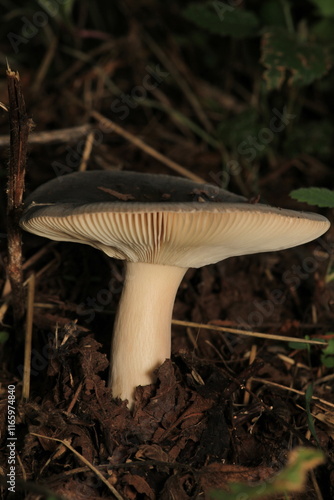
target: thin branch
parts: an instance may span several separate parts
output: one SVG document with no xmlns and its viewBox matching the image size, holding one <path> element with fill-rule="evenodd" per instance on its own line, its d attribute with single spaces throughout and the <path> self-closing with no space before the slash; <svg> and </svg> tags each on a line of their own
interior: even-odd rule
<svg viewBox="0 0 334 500">
<path fill-rule="evenodd" d="M 14 321 L 17 326 L 24 313 L 24 296 L 22 262 L 22 250 L 21 231 L 19 225 L 19 220 L 22 210 L 22 202 L 24 190 L 26 158 L 27 152 L 28 135 L 32 127 L 32 121 L 27 117 L 24 98 L 21 87 L 18 73 L 14 72 L 8 67 L 6 72 L 8 89 L 9 104 L 8 108 L 9 112 L 10 132 L 10 153 L 8 175 L 7 221 L 8 243 L 8 258 L 7 271 L 12 290 L 12 301 L 14 316 Z"/>
<path fill-rule="evenodd" d="M 167 157 L 152 147 L 147 144 L 138 137 L 132 134 L 111 120 L 96 111 L 91 111 L 90 115 L 101 124 L 104 132 L 109 130 L 115 132 L 142 150 L 146 153 L 181 175 L 197 182 L 205 182 L 202 178 Z"/>
</svg>

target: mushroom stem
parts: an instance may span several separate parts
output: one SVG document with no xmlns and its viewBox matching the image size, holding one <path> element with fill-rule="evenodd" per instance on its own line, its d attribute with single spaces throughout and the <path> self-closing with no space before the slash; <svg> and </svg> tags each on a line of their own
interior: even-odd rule
<svg viewBox="0 0 334 500">
<path fill-rule="evenodd" d="M 128 400 L 131 407 L 133 401 L 134 389 L 139 385 L 146 385 L 154 382 L 153 371 L 171 356 L 171 317 L 176 293 L 180 283 L 187 269 L 181 267 L 143 263 L 132 263 L 128 262 L 124 287 L 115 321 L 111 358 L 110 384 L 112 389 L 113 396 Z"/>
</svg>

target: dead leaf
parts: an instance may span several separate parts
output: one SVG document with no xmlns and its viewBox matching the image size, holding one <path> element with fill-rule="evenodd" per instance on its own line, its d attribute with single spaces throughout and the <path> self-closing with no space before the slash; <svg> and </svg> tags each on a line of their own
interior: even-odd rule
<svg viewBox="0 0 334 500">
<path fill-rule="evenodd" d="M 144 445 L 139 446 L 138 450 L 135 456 L 136 459 L 145 459 L 157 461 L 162 462 L 168 462 L 168 454 L 157 444 L 148 445 L 144 444 Z"/>
<path fill-rule="evenodd" d="M 188 500 L 194 497 L 188 495 L 186 491 L 188 489 L 192 489 L 191 487 L 193 484 L 193 477 L 189 474 L 175 474 L 168 479 L 165 484 L 162 492 L 160 496 L 160 500 Z"/>
<path fill-rule="evenodd" d="M 135 199 L 135 197 L 133 195 L 129 194 L 124 194 L 109 188 L 101 187 L 99 187 L 97 188 L 113 196 L 122 201 L 136 200 Z"/>
<path fill-rule="evenodd" d="M 218 463 L 217 462 L 209 465 L 210 466 L 204 467 L 199 473 L 200 483 L 205 493 L 214 489 L 227 489 L 229 483 L 238 482 L 251 482 L 264 481 L 275 473 L 274 469 L 267 467 L 248 467 L 230 464 Z"/>
<path fill-rule="evenodd" d="M 122 481 L 133 488 L 138 494 L 145 495 L 144 499 L 155 500 L 156 498 L 155 494 L 152 489 L 144 478 L 138 475 L 132 474 L 131 473 L 123 476 Z M 138 496 L 136 495 L 131 498 L 135 499 L 139 497 Z M 132 492 L 127 491 L 127 496 Z"/>
</svg>

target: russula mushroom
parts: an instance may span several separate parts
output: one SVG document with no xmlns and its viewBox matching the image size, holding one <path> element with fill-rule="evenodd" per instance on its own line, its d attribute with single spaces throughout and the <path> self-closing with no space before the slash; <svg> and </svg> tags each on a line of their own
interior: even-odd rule
<svg viewBox="0 0 334 500">
<path fill-rule="evenodd" d="M 70 174 L 50 181 L 36 189 L 28 198 L 20 223 L 25 230 L 53 240 L 85 243 L 101 250 L 111 257 L 126 261 L 126 276 L 123 291 L 115 321 L 111 359 L 111 385 L 113 396 L 128 400 L 132 405 L 135 386 L 153 383 L 153 371 L 171 355 L 171 316 L 176 293 L 183 276 L 189 267 L 197 268 L 220 261 L 229 257 L 284 249 L 305 243 L 322 235 L 329 227 L 329 221 L 320 215 L 276 208 L 258 203 L 249 203 L 245 198 L 208 184 L 200 184 L 178 177 L 127 172 L 89 171 Z"/>
</svg>

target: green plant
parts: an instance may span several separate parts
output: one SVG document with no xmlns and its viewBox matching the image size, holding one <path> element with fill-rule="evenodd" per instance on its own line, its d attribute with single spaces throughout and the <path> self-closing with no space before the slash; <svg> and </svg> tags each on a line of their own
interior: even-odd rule
<svg viewBox="0 0 334 500">
<path fill-rule="evenodd" d="M 328 345 L 323 349 L 321 357 L 321 361 L 324 366 L 328 368 L 334 368 L 334 337 L 333 338 L 329 340 Z M 333 335 L 334 336 L 334 333 L 330 332 L 329 335 Z"/>
<path fill-rule="evenodd" d="M 321 207 L 334 208 L 334 191 L 330 190 L 326 188 L 314 187 L 308 188 L 301 188 L 294 190 L 289 195 L 294 199 L 301 202 L 305 202 L 311 205 L 315 205 Z"/>
<path fill-rule="evenodd" d="M 8 340 L 9 336 L 8 332 L 6 331 L 0 331 L 0 344 L 3 344 Z"/>
<path fill-rule="evenodd" d="M 298 23 L 293 17 L 292 11 L 293 3 L 286 0 L 272 0 L 261 8 L 252 10 L 231 5 L 218 1 L 208 2 L 203 4 L 197 3 L 190 4 L 184 9 L 183 14 L 186 18 L 197 26 L 212 34 L 234 39 L 255 38 L 260 39 L 261 61 L 265 69 L 263 75 L 267 90 L 280 89 L 286 81 L 291 86 L 305 86 L 324 76 L 333 64 L 332 58 L 328 49 L 328 44 L 322 41 L 320 35 L 316 41 L 312 28 L 318 21 L 311 16 Z M 314 1 L 320 17 L 327 20 L 332 14 L 332 7 L 324 1 Z"/>
<path fill-rule="evenodd" d="M 320 358 L 322 365 L 326 367 L 326 368 L 330 368 L 334 367 L 334 337 L 334 333 L 328 331 L 327 336 L 332 335 L 333 337 L 329 340 L 327 345 L 323 348 L 322 353 Z M 306 350 L 309 358 L 310 356 L 311 348 L 309 344 L 305 343 L 289 342 L 288 344 L 291 349 L 298 350 Z M 310 337 L 306 336 L 304 337 L 307 339 Z"/>
<path fill-rule="evenodd" d="M 230 36 L 234 38 L 246 38 L 257 34 L 259 27 L 259 20 L 255 13 L 244 9 L 237 9 L 222 2 L 216 1 L 203 4 L 195 3 L 189 5 L 184 9 L 183 14 L 188 20 L 211 33 L 223 36 Z"/>
<path fill-rule="evenodd" d="M 319 441 L 314 423 L 314 421 L 311 410 L 311 405 L 313 394 L 313 385 L 314 384 L 310 383 L 307 388 L 305 394 L 305 407 L 309 429 L 315 441 L 319 447 L 320 448 L 321 446 Z"/>
<path fill-rule="evenodd" d="M 324 457 L 321 451 L 309 448 L 297 448 L 291 452 L 286 467 L 280 473 L 259 485 L 249 485 L 238 483 L 230 484 L 230 492 L 215 491 L 211 493 L 210 498 L 213 500 L 238 500 L 242 498 L 249 500 L 256 500 L 273 498 L 280 494 L 282 495 L 295 492 L 299 492 L 303 490 L 308 472 L 324 462 Z"/>
</svg>

